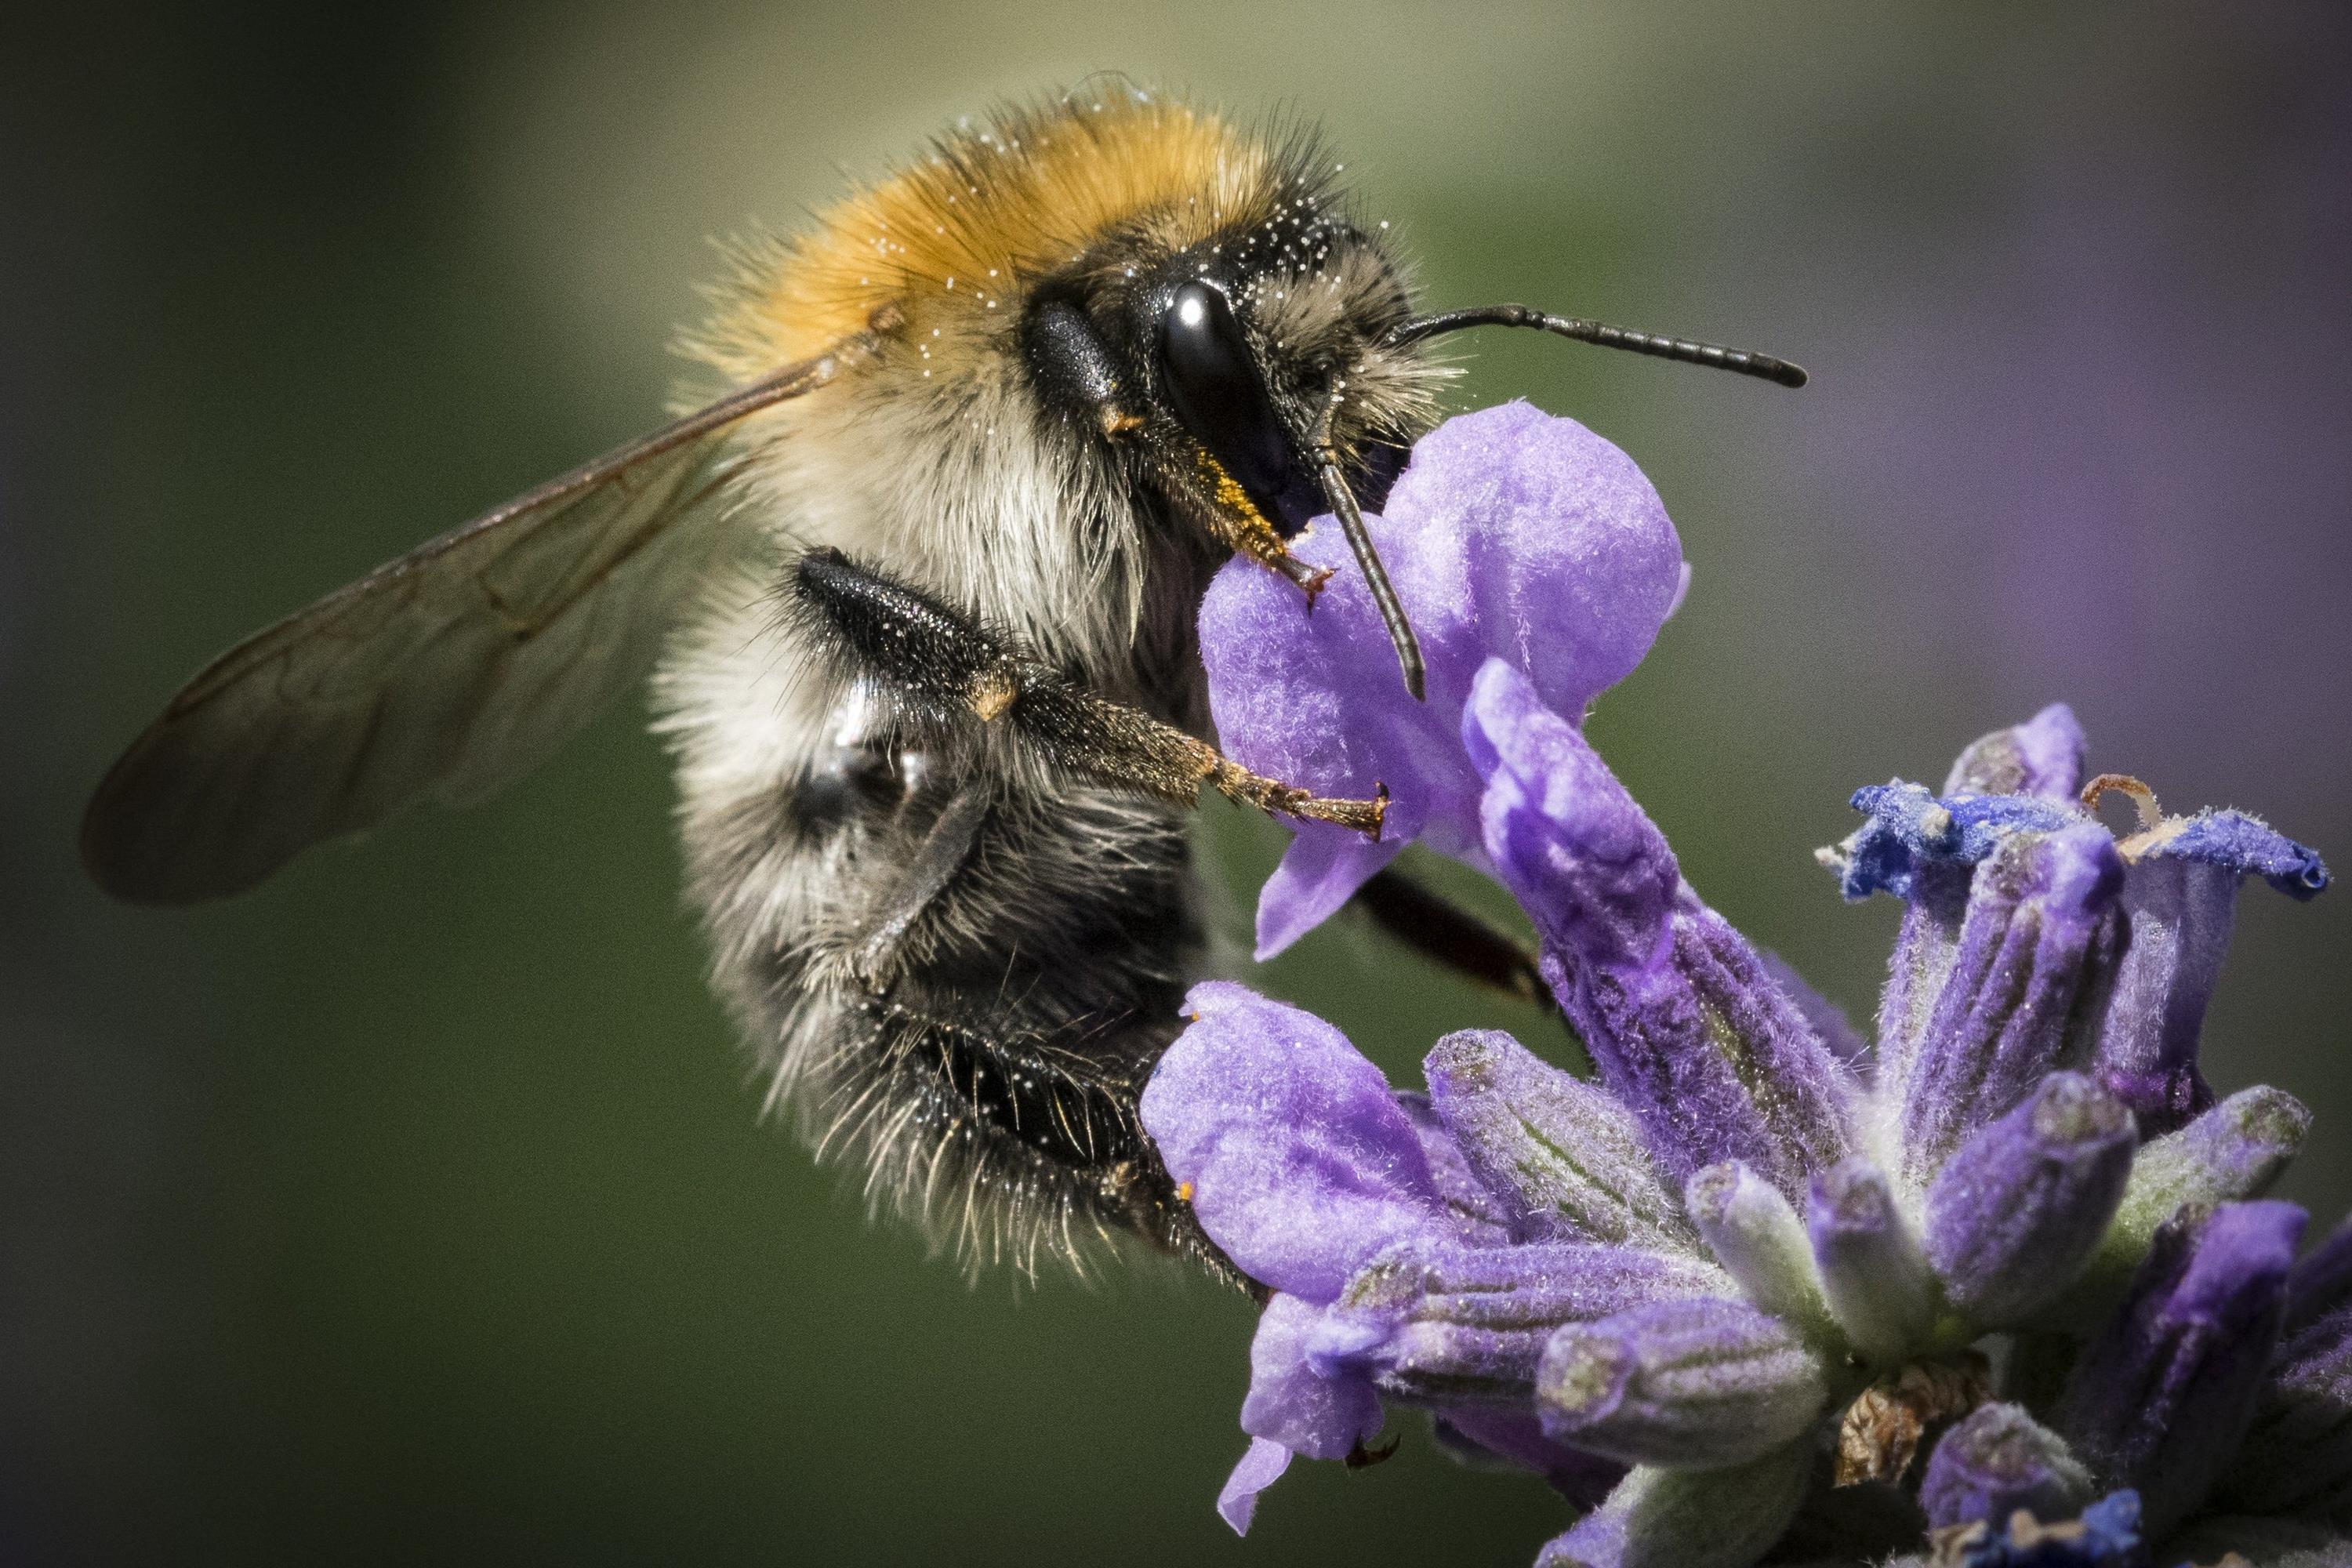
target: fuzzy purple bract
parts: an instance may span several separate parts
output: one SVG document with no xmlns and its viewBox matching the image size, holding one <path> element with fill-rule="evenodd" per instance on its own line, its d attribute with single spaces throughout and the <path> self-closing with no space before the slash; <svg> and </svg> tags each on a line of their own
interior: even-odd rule
<svg viewBox="0 0 2352 1568">
<path fill-rule="evenodd" d="M 1654 491 L 1625 456 L 1574 423 L 1516 404 L 1453 420 L 1421 443 L 1372 531 L 1428 657 L 1428 701 L 1406 696 L 1372 604 L 1328 521 L 1297 549 L 1339 574 L 1311 612 L 1289 584 L 1238 561 L 1219 575 L 1202 609 L 1202 638 L 1222 743 L 1245 765 L 1327 795 L 1393 796 L 1381 843 L 1306 823 L 1260 899 L 1260 952 L 1296 941 L 1412 840 L 1488 870 L 1532 922 L 1542 975 L 1594 1069 L 1580 1079 L 1507 1035 L 1466 1030 L 1434 1043 L 1423 1090 L 1395 1090 L 1335 1026 L 1228 981 L 1202 984 L 1141 1100 L 1141 1119 L 1211 1239 L 1267 1292 L 1240 1424 L 1251 1441 L 1217 1505 L 1237 1531 L 1291 1459 L 1358 1457 L 1398 1406 L 1428 1411 L 1448 1447 L 1504 1459 L 1549 1479 L 1578 1515 L 1537 1561 L 1588 1568 L 1742 1568 L 1780 1552 L 1823 1563 L 2133 1564 L 2236 1549 L 2256 1563 L 2345 1562 L 2352 1502 L 2352 1228 L 2297 1262 L 2304 1212 L 2263 1198 L 2308 1126 L 2301 1104 L 2269 1088 L 2218 1097 L 2199 1069 L 2199 1035 L 2247 878 L 2307 899 L 2327 882 L 2318 857 L 2241 812 L 2163 817 L 2143 788 L 2139 830 L 2118 837 L 2084 800 L 2084 733 L 2063 706 L 1971 743 L 1937 792 L 1899 780 L 1855 795 L 1863 826 L 1822 856 L 1849 900 L 1886 893 L 1905 905 L 1872 1050 L 1859 1054 L 1835 1011 L 1696 896 L 1665 839 L 1581 732 L 1588 705 L 1642 658 L 1688 583 L 1678 542 Z"/>
</svg>

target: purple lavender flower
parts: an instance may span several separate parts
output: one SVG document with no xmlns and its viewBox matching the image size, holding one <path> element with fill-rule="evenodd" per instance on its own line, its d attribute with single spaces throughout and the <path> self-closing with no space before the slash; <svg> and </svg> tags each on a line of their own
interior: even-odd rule
<svg viewBox="0 0 2352 1568">
<path fill-rule="evenodd" d="M 2197 1045 L 2240 882 L 2252 875 L 2301 898 L 2326 883 L 2316 856 L 2238 812 L 2166 818 L 2133 781 L 2096 780 L 2143 800 L 2140 830 L 2119 838 L 2083 801 L 2083 731 L 2063 706 L 1969 745 L 1937 795 L 1899 781 L 1856 794 L 1864 826 L 1825 857 L 1850 899 L 1885 890 L 1906 904 L 1872 1053 L 1822 1032 L 1826 1008 L 1694 893 L 1663 836 L 1580 732 L 1583 706 L 1640 658 L 1678 598 L 1684 575 L 1671 525 L 1633 466 L 1578 426 L 1517 405 L 1454 422 L 1423 443 L 1376 532 L 1430 658 L 1428 706 L 1398 696 L 1378 622 L 1346 567 L 1313 615 L 1243 567 L 1220 576 L 1202 616 L 1221 739 L 1245 763 L 1332 794 L 1391 787 L 1394 826 L 1494 873 L 1534 922 L 1544 975 L 1595 1066 L 1587 1083 L 1495 1032 L 1449 1035 L 1426 1058 L 1427 1093 L 1394 1090 L 1331 1025 L 1228 983 L 1203 984 L 1142 1099 L 1142 1121 L 1209 1236 L 1267 1293 L 1241 1422 L 1252 1441 L 1218 1502 L 1237 1531 L 1291 1458 L 1354 1456 L 1398 1406 L 1428 1411 L 1444 1440 L 1534 1470 L 1584 1512 L 1538 1560 L 1588 1568 L 1746 1568 L 1804 1518 L 1806 1548 L 1884 1555 L 1890 1543 L 1835 1536 L 1841 1487 L 1878 1488 L 1874 1516 L 1907 1520 L 1939 1568 L 2139 1563 L 2143 1534 L 2197 1543 L 2290 1540 L 2352 1550 L 2335 1522 L 2352 1509 L 2352 1231 L 2294 1265 L 2303 1211 L 2261 1199 L 2308 1125 L 2293 1097 L 2257 1087 L 2217 1102 L 2198 1068 Z M 1335 910 L 1396 846 L 1350 846 L 1307 825 L 1260 900 L 1261 949 L 1276 949 Z"/>
<path fill-rule="evenodd" d="M 1262 572 L 1223 571 L 1200 610 L 1202 641 L 1221 650 L 1209 663 L 1212 711 L 1222 735 L 1247 735 L 1254 766 L 1318 793 L 1362 797 L 1384 784 L 1391 795 L 1381 843 L 1307 823 L 1259 898 L 1257 957 L 1270 958 L 1339 908 L 1405 843 L 1418 837 L 1442 851 L 1479 861 L 1479 780 L 1460 751 L 1458 720 L 1472 679 L 1486 657 L 1502 656 L 1535 674 L 1546 702 L 1579 719 L 1590 700 L 1634 668 L 1681 598 L 1688 578 L 1678 538 L 1650 482 L 1623 453 L 1580 426 L 1514 402 L 1453 420 L 1423 439 L 1370 527 L 1420 640 L 1428 668 L 1425 703 L 1372 678 L 1389 641 L 1343 538 L 1328 521 L 1292 542 L 1295 554 L 1336 573 L 1309 616 L 1295 589 Z"/>
</svg>

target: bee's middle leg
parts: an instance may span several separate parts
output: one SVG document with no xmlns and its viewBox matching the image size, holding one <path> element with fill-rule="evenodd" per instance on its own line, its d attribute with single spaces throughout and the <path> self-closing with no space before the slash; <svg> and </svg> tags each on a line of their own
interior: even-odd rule
<svg viewBox="0 0 2352 1568">
<path fill-rule="evenodd" d="M 888 687 L 931 721 L 1003 725 L 1047 760 L 1075 773 L 1189 805 L 1203 783 L 1239 802 L 1283 815 L 1339 824 L 1377 839 L 1387 801 L 1384 790 L 1371 801 L 1324 797 L 1246 770 L 1204 742 L 1134 707 L 1107 700 L 1034 655 L 1021 641 L 890 576 L 854 563 L 835 550 L 816 548 L 803 556 L 793 571 L 793 595 L 821 633 L 863 673 Z"/>
</svg>

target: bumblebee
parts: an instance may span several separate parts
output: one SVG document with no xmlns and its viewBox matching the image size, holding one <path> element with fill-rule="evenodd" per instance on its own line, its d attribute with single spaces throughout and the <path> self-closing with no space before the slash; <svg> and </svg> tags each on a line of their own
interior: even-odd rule
<svg viewBox="0 0 2352 1568">
<path fill-rule="evenodd" d="M 820 1152 L 860 1169 L 870 1203 L 908 1215 L 971 1262 L 1087 1261 L 1100 1243 L 1132 1237 L 1234 1278 L 1172 1187 L 1135 1113 L 1206 945 L 1188 851 L 1187 812 L 1203 783 L 1254 806 L 1379 834 L 1383 800 L 1327 800 L 1235 765 L 1213 744 L 1193 616 L 1210 574 L 1237 552 L 1315 594 L 1321 581 L 1288 547 L 1314 517 L 1347 530 L 1416 693 L 1420 656 L 1361 525 L 1440 408 L 1430 339 L 1466 325 L 1507 324 L 1801 384 L 1784 361 L 1506 306 L 1422 316 L 1385 226 L 1359 220 L 1311 136 L 1263 131 L 1122 86 L 961 124 L 902 170 L 838 203 L 800 238 L 738 246 L 709 322 L 686 343 L 716 391 L 670 425 L 487 512 L 255 636 L 197 673 L 104 777 L 83 821 L 83 860 L 102 888 L 131 901 L 179 904 L 242 891 L 311 844 L 365 830 L 415 798 L 476 803 L 542 762 L 600 708 L 651 674 L 657 727 L 675 756 L 688 892 L 710 941 L 713 976 L 778 1106 L 790 1105 Z M 1504 938 L 1388 872 L 1361 895 L 1383 925 L 1481 979 L 1536 994 L 1531 967 Z"/>
</svg>

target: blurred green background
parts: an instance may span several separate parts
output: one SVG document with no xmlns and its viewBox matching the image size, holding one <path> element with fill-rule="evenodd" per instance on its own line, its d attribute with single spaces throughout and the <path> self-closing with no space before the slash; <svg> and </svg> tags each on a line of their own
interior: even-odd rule
<svg viewBox="0 0 2352 1568">
<path fill-rule="evenodd" d="M 1659 483 L 1698 574 L 1688 605 L 1593 730 L 1715 902 L 1866 1016 L 1894 911 L 1841 906 L 1809 852 L 1848 831 L 1847 792 L 1897 773 L 1935 782 L 1958 743 L 2063 696 L 2093 731 L 2095 764 L 2144 773 L 2175 807 L 2238 803 L 2352 863 L 2352 31 L 2341 5 L 2024 7 L 1036 4 L 993 11 L 943 4 L 68 7 L 14 18 L 0 61 L 0 1558 L 37 1562 L 1526 1562 L 1562 1513 L 1534 1481 L 1456 1468 L 1418 1433 L 1381 1469 L 1299 1467 L 1236 1542 L 1209 1507 L 1241 1440 L 1246 1303 L 1150 1270 L 1092 1289 L 967 1281 L 859 1210 L 776 1126 L 761 1123 L 678 906 L 664 765 L 636 711 L 614 714 L 509 799 L 472 815 L 418 814 L 226 906 L 178 914 L 111 908 L 79 880 L 69 846 L 81 795 L 181 677 L 231 639 L 437 530 L 656 421 L 714 235 L 814 206 L 957 114 L 1110 67 L 1253 113 L 1281 104 L 1319 118 L 1443 304 L 1511 299 L 1787 353 L 1817 374 L 1802 395 L 1542 342 L 1480 341 L 1465 405 L 1524 394 L 1624 445 Z M 2256 887 L 2207 1039 L 2217 1082 L 2284 1081 L 2322 1117 L 2287 1192 L 2333 1216 L 2352 1198 L 2352 1073 L 2344 1065 L 2352 904 L 2292 905 Z M 1475 1021 L 1545 1029 L 1463 994 L 1342 922 L 1256 978 L 1332 1016 L 1401 1078 L 1443 1029 Z M 1237 934 L 1280 830 L 1206 811 Z"/>
</svg>

